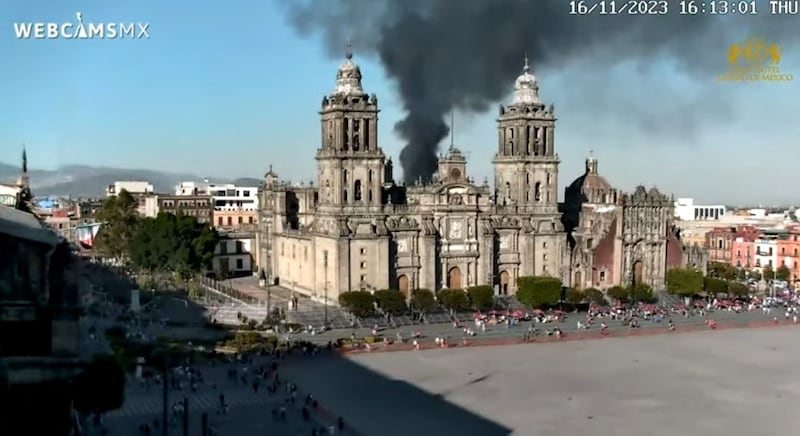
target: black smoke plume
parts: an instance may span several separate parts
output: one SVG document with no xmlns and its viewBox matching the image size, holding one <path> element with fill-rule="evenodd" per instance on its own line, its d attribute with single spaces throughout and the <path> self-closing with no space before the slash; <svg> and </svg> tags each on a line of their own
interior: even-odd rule
<svg viewBox="0 0 800 436">
<path fill-rule="evenodd" d="M 447 115 L 451 109 L 481 113 L 508 95 L 513 80 L 521 71 L 522 58 L 527 54 L 534 69 L 558 70 L 578 61 L 601 72 L 623 62 L 636 62 L 645 68 L 653 60 L 669 57 L 687 74 L 703 73 L 705 81 L 725 67 L 724 50 L 733 43 L 751 36 L 763 36 L 779 42 L 785 47 L 800 37 L 790 17 L 769 16 L 768 1 L 758 1 L 759 16 L 680 15 L 678 2 L 669 0 L 668 15 L 592 15 L 586 16 L 570 15 L 570 2 L 563 0 L 287 0 L 285 6 L 293 25 L 301 33 L 321 32 L 332 56 L 341 56 L 344 42 L 351 39 L 358 53 L 377 54 L 388 75 L 396 81 L 407 115 L 394 128 L 407 142 L 400 157 L 406 183 L 430 179 L 436 168 L 436 152 L 439 144 L 448 134 Z M 614 110 L 612 101 L 608 104 L 602 110 Z M 627 112 L 623 115 L 629 118 L 637 115 Z M 653 120 L 639 120 L 643 126 Z M 627 2 L 618 0 L 617 6 Z"/>
</svg>

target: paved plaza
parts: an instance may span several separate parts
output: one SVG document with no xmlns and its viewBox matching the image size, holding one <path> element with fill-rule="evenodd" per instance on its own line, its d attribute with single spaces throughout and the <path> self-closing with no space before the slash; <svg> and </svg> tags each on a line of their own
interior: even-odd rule
<svg viewBox="0 0 800 436">
<path fill-rule="evenodd" d="M 319 431 L 335 423 L 335 416 L 326 413 L 326 409 L 320 405 L 316 411 L 309 405 L 310 419 L 304 420 L 301 413 L 308 392 L 300 385 L 296 395 L 290 395 L 283 384 L 275 394 L 267 393 L 266 382 L 261 383 L 257 391 L 252 388 L 252 368 L 257 365 L 267 364 L 269 359 L 261 358 L 252 365 L 233 363 L 198 367 L 206 379 L 193 394 L 189 389 L 170 389 L 168 399 L 168 414 L 172 421 L 169 434 L 174 435 L 183 434 L 182 414 L 173 412 L 173 405 L 182 402 L 185 395 L 189 401 L 189 434 L 200 434 L 202 426 L 202 414 L 207 412 L 210 425 L 215 429 L 218 436 L 260 436 L 266 434 L 293 436 L 310 436 L 314 427 Z M 140 426 L 161 419 L 163 411 L 162 386 L 154 384 L 149 386 L 141 384 L 131 378 L 126 388 L 126 396 L 122 408 L 106 413 L 103 423 L 111 436 L 141 435 Z M 283 373 L 285 368 L 292 364 L 317 358 L 300 356 L 279 362 L 279 373 Z M 243 368 L 251 368 L 247 385 L 239 380 Z M 220 394 L 224 394 L 224 400 L 229 409 L 226 414 L 220 414 Z M 273 412 L 282 408 L 286 409 L 286 419 L 277 419 Z M 229 369 L 237 370 L 237 380 L 230 380 L 226 374 Z M 89 434 L 100 434 L 97 428 L 89 424 Z M 160 435 L 160 431 L 153 431 L 150 435 Z M 292 404 L 287 401 L 292 397 L 296 398 Z M 345 430 L 342 435 L 355 434 Z"/>
<path fill-rule="evenodd" d="M 315 392 L 319 399 L 352 422 L 360 434 L 388 436 L 415 434 L 474 436 L 527 435 L 659 436 L 692 435 L 715 436 L 786 435 L 798 432 L 800 417 L 795 410 L 800 400 L 800 378 L 796 375 L 800 357 L 800 327 L 790 326 L 754 329 L 709 330 L 696 333 L 497 347 L 456 348 L 414 352 L 370 353 L 295 362 L 286 368 L 287 376 Z"/>
</svg>

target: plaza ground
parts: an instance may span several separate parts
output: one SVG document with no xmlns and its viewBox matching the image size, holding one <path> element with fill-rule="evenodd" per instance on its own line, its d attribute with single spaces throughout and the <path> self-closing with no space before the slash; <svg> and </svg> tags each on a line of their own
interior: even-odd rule
<svg viewBox="0 0 800 436">
<path fill-rule="evenodd" d="M 735 436 L 795 434 L 800 425 L 800 417 L 795 410 L 800 401 L 800 328 L 792 326 L 769 328 L 719 330 L 692 333 L 536 344 L 385 353 L 369 353 L 296 361 L 284 367 L 285 374 L 353 424 L 359 434 L 387 436 L 417 434 L 475 436 L 515 435 L 672 436 L 676 435 Z"/>
</svg>

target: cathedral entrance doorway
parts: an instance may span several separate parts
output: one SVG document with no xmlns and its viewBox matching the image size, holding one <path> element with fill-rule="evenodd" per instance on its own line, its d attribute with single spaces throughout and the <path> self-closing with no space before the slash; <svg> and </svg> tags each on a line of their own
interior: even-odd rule
<svg viewBox="0 0 800 436">
<path fill-rule="evenodd" d="M 574 273 L 574 278 L 573 287 L 576 289 L 582 289 L 582 275 L 580 271 L 578 271 Z"/>
<path fill-rule="evenodd" d="M 510 278 L 510 276 L 508 272 L 504 270 L 500 274 L 500 292 L 503 296 L 508 294 L 508 289 Z"/>
<path fill-rule="evenodd" d="M 407 300 L 409 297 L 410 287 L 409 278 L 407 275 L 400 275 L 398 278 L 398 289 L 404 296 Z"/>
<path fill-rule="evenodd" d="M 460 269 L 457 267 L 452 267 L 448 272 L 447 288 L 452 289 L 463 289 L 462 282 L 462 277 Z"/>
<path fill-rule="evenodd" d="M 633 276 L 632 285 L 637 285 L 642 284 L 643 280 L 643 261 L 636 261 L 633 265 Z"/>
</svg>

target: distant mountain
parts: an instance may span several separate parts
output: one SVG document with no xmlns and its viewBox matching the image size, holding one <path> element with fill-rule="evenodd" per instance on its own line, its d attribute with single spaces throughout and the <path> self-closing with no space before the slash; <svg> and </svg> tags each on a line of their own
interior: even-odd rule
<svg viewBox="0 0 800 436">
<path fill-rule="evenodd" d="M 36 196 L 55 195 L 53 196 L 94 197 L 104 196 L 107 186 L 117 181 L 147 181 L 153 184 L 156 192 L 165 193 L 173 193 L 176 186 L 181 182 L 190 181 L 200 182 L 204 179 L 195 175 L 179 173 L 171 173 L 139 169 L 125 169 L 106 167 L 97 167 L 82 165 L 66 165 L 54 170 L 37 170 L 33 169 L 29 171 L 32 190 Z M 13 183 L 19 176 L 21 167 L 0 162 L 0 183 Z M 222 179 L 212 179 L 218 183 L 233 183 L 246 186 L 258 186 L 261 179 L 249 178 L 241 178 L 234 181 Z"/>
</svg>

